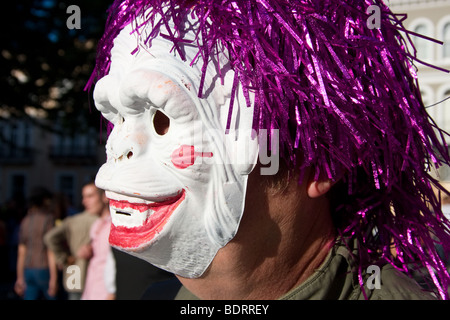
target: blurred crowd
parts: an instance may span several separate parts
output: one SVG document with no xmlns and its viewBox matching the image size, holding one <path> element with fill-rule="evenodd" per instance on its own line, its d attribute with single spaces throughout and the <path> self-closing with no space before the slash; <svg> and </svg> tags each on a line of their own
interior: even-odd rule
<svg viewBox="0 0 450 320">
<path fill-rule="evenodd" d="M 82 210 L 77 210 L 70 206 L 66 196 L 55 194 L 43 187 L 33 187 L 27 200 L 16 196 L 0 208 L 0 299 L 49 300 L 87 300 L 140 299 L 150 285 L 165 280 L 173 278 L 173 275 L 152 266 L 148 263 L 112 248 L 109 244 L 108 239 L 111 221 L 108 201 L 103 190 L 97 188 L 93 182 L 88 182 L 81 188 L 82 202 Z"/>
<path fill-rule="evenodd" d="M 12 199 L 0 208 L 0 300 L 22 299 L 27 300 L 105 300 L 158 299 L 154 292 L 161 293 L 159 284 L 176 283 L 173 275 L 157 268 L 142 260 L 112 248 L 108 241 L 111 220 L 108 201 L 103 190 L 97 188 L 93 182 L 88 182 L 81 188 L 82 206 L 81 211 L 69 206 L 66 196 L 55 194 L 42 187 L 33 188 L 28 199 L 17 197 Z M 443 195 L 443 211 L 450 219 L 450 197 Z M 417 275 L 418 282 L 427 289 L 430 281 L 423 281 L 423 276 Z M 450 259 L 438 245 L 437 247 L 449 267 Z"/>
</svg>

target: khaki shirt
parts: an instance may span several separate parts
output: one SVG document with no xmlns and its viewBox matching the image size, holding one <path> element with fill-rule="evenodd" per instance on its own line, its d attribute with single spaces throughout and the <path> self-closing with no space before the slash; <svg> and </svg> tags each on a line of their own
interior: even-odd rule
<svg viewBox="0 0 450 320">
<path fill-rule="evenodd" d="M 76 257 L 76 253 L 80 247 L 90 242 L 90 230 L 93 223 L 99 217 L 85 211 L 64 219 L 59 225 L 55 227 L 46 234 L 44 240 L 48 248 L 54 252 L 56 261 L 60 264 L 64 265 L 63 276 L 63 284 L 66 290 L 70 292 L 80 292 L 83 290 L 88 262 L 87 260 Z M 79 289 L 71 289 L 66 287 L 67 282 L 66 278 L 72 274 L 67 271 L 67 258 L 71 256 L 75 257 L 75 264 L 80 268 L 81 288 Z"/>
<path fill-rule="evenodd" d="M 415 281 L 388 264 L 381 267 L 379 272 L 380 280 L 379 288 L 373 286 L 372 273 L 367 274 L 363 274 L 365 297 L 359 282 L 357 269 L 355 265 L 350 251 L 345 245 L 336 245 L 329 253 L 322 265 L 304 282 L 281 297 L 280 300 L 362 300 L 366 299 L 373 300 L 432 300 L 437 299 L 434 294 L 424 291 Z M 194 300 L 198 298 L 186 289 L 186 288 L 182 287 L 175 298 L 177 300 Z M 368 285 L 374 289 L 367 288 L 368 279 L 371 285 Z"/>
</svg>

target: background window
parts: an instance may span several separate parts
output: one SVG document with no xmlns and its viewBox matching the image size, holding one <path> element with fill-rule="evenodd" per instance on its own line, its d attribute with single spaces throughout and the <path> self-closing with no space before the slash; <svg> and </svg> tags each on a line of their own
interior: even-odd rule
<svg viewBox="0 0 450 320">
<path fill-rule="evenodd" d="M 432 43 L 428 40 L 418 37 L 413 37 L 413 39 L 414 45 L 417 51 L 417 57 L 421 60 L 429 60 L 432 58 L 431 55 L 431 45 Z M 415 27 L 413 31 L 416 33 L 426 36 L 430 36 L 430 31 L 427 25 L 424 24 L 420 24 Z"/>
<path fill-rule="evenodd" d="M 450 58 L 450 22 L 449 22 L 445 24 L 443 30 L 443 37 L 442 41 L 444 42 L 443 47 L 443 57 L 446 58 Z"/>
<path fill-rule="evenodd" d="M 443 129 L 444 129 L 449 132 L 450 132 L 450 99 L 446 99 L 442 104 L 441 109 L 441 114 L 444 120 L 442 124 Z M 449 89 L 447 90 L 446 90 L 443 97 L 442 96 L 442 100 L 450 96 L 450 89 Z"/>
</svg>

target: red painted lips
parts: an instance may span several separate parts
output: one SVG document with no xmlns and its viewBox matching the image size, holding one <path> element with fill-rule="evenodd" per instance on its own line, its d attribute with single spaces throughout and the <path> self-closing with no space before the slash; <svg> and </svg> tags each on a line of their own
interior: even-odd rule
<svg viewBox="0 0 450 320">
<path fill-rule="evenodd" d="M 147 218 L 142 226 L 134 227 L 116 226 L 112 223 L 109 239 L 110 244 L 114 246 L 126 249 L 139 249 L 143 247 L 154 238 L 156 234 L 160 233 L 164 226 L 167 222 L 173 212 L 185 198 L 184 189 L 180 194 L 163 202 L 158 202 L 149 204 L 135 203 L 131 203 L 127 201 L 121 201 L 110 199 L 110 206 L 113 211 L 131 209 L 136 210 L 140 212 L 144 212 L 149 210 L 153 211 Z"/>
</svg>

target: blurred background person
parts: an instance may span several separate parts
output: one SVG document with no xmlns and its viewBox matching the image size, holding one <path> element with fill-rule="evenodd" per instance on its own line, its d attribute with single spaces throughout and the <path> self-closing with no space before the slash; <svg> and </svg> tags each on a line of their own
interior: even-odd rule
<svg viewBox="0 0 450 320">
<path fill-rule="evenodd" d="M 27 214 L 20 224 L 17 264 L 17 277 L 14 289 L 17 294 L 27 300 L 34 300 L 42 298 L 49 299 L 54 299 L 57 293 L 57 271 L 53 253 L 47 249 L 44 243 L 44 236 L 54 225 L 54 216 L 49 208 L 51 204 L 52 195 L 50 191 L 42 187 L 34 187 L 31 192 L 29 202 L 29 208 Z"/>
<path fill-rule="evenodd" d="M 16 194 L 9 199 L 0 209 L 0 218 L 6 227 L 6 248 L 2 249 L 6 251 L 0 259 L 2 261 L 0 269 L 0 289 L 0 299 L 16 299 L 18 298 L 14 291 L 14 286 L 16 279 L 16 275 L 17 257 L 19 237 L 20 223 L 26 214 L 26 200 L 21 196 Z"/>
<path fill-rule="evenodd" d="M 102 189 L 101 193 L 102 205 L 100 216 L 92 225 L 90 232 L 90 243 L 82 246 L 78 251 L 78 256 L 86 259 L 90 259 L 87 270 L 84 290 L 81 299 L 84 300 L 107 300 L 115 298 L 114 293 L 109 289 L 114 287 L 114 285 L 110 283 L 106 283 L 105 278 L 110 279 L 114 277 L 104 275 L 106 271 L 110 274 L 115 274 L 112 270 L 106 268 L 107 264 L 107 260 L 111 258 L 111 248 L 109 242 L 109 237 L 111 221 L 109 206 L 109 201 Z M 108 264 L 109 267 L 113 267 L 115 264 Z"/>
<path fill-rule="evenodd" d="M 104 209 L 103 192 L 95 186 L 94 182 L 90 181 L 82 187 L 82 203 L 85 210 L 79 213 L 67 217 L 58 225 L 49 231 L 45 236 L 44 241 L 47 246 L 54 254 L 58 268 L 62 269 L 62 284 L 68 295 L 68 300 L 79 300 L 82 294 L 86 277 L 86 272 L 89 261 L 89 256 L 79 256 L 78 251 L 84 246 L 90 244 L 90 230 L 94 221 L 98 219 Z M 68 278 L 72 274 L 66 270 L 70 265 L 75 265 L 79 267 L 79 286 L 68 286 Z"/>
</svg>

